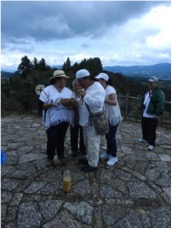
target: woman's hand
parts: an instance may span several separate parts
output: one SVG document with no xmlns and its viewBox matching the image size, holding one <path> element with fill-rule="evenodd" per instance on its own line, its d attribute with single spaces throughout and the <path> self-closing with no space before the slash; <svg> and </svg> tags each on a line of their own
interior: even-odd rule
<svg viewBox="0 0 172 229">
<path fill-rule="evenodd" d="M 46 109 L 48 109 L 52 107 L 57 107 L 57 104 L 52 101 L 54 100 L 51 100 L 51 103 L 45 104 L 43 104 L 43 108 Z"/>
</svg>

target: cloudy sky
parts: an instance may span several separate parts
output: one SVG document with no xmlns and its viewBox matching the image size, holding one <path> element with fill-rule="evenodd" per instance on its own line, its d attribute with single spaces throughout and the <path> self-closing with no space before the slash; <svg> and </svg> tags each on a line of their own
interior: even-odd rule
<svg viewBox="0 0 172 229">
<path fill-rule="evenodd" d="M 110 66 L 121 65 L 125 66 L 136 65 L 148 65 L 160 63 L 170 63 L 171 61 L 171 5 L 170 1 L 2 1 L 1 4 L 1 11 L 2 15 L 1 24 L 1 70 L 16 70 L 21 61 L 21 58 L 26 55 L 32 61 L 35 57 L 40 61 L 42 57 L 50 66 L 63 64 L 69 56 L 72 63 L 79 62 L 85 58 L 87 59 L 97 57 L 101 59 L 103 66 Z"/>
</svg>

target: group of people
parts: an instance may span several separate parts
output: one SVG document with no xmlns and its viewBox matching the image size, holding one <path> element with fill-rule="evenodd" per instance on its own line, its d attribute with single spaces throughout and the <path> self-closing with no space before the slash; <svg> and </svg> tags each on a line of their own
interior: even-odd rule
<svg viewBox="0 0 172 229">
<path fill-rule="evenodd" d="M 85 69 L 81 69 L 76 72 L 76 79 L 72 82 L 73 91 L 66 87 L 67 80 L 69 77 L 61 70 L 56 70 L 50 80 L 50 85 L 43 89 L 39 98 L 43 111 L 47 137 L 47 166 L 52 166 L 55 153 L 57 153 L 58 159 L 61 160 L 64 158 L 64 146 L 65 136 L 68 128 L 70 125 L 71 152 L 73 156 L 77 155 L 79 150 L 84 156 L 77 161 L 82 165 L 81 171 L 88 172 L 92 172 L 98 170 L 99 158 L 107 160 L 107 165 L 112 166 L 118 161 L 117 152 L 116 132 L 119 124 L 122 120 L 120 109 L 115 88 L 111 86 L 111 83 L 109 77 L 106 73 L 101 73 L 96 76 L 92 76 L 89 71 Z M 142 129 L 143 137 L 139 141 L 149 143 L 149 150 L 152 150 L 155 145 L 157 122 L 163 110 L 164 94 L 156 85 L 157 81 L 157 77 L 152 77 L 149 81 L 149 91 L 145 93 L 145 97 L 143 101 L 143 110 Z M 104 110 L 108 119 L 109 127 L 109 131 L 105 136 L 107 144 L 106 152 L 99 155 L 101 135 L 97 133 L 95 128 L 90 118 L 90 113 L 96 113 L 101 111 Z M 70 106 L 66 106 L 62 103 L 62 99 L 69 99 L 71 98 L 75 98 L 75 103 Z M 80 141 L 78 147 L 78 134 L 80 134 Z"/>
</svg>

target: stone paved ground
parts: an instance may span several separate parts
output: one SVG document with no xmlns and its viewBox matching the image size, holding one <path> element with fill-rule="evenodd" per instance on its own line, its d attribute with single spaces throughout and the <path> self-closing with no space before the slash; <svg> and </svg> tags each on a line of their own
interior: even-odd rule
<svg viewBox="0 0 172 229">
<path fill-rule="evenodd" d="M 61 164 L 56 158 L 56 167 L 49 168 L 45 166 L 46 158 L 46 137 L 44 127 L 39 117 L 31 116 L 10 116 L 1 118 L 1 133 L 2 149 L 6 152 L 7 160 L 5 164 L 1 166 L 1 227 L 8 228 L 69 228 L 90 228 L 94 227 L 99 228 L 107 227 L 118 228 L 171 228 L 171 218 L 170 189 L 171 183 L 170 178 L 171 170 L 171 130 L 158 127 L 157 136 L 157 146 L 153 152 L 149 152 L 146 145 L 137 143 L 137 139 L 141 136 L 140 123 L 129 122 L 123 121 L 118 130 L 117 138 L 118 140 L 118 149 L 119 162 L 114 167 L 107 167 L 104 162 L 100 162 L 98 172 L 87 174 L 80 172 L 80 166 L 77 162 L 78 158 L 73 158 L 69 155 L 70 149 L 68 134 L 66 138 L 66 154 L 68 161 L 66 164 Z M 62 175 L 66 165 L 69 167 L 72 177 L 72 189 L 70 193 L 64 194 L 62 187 Z M 101 146 L 101 151 L 106 148 L 105 139 L 102 137 Z"/>
</svg>

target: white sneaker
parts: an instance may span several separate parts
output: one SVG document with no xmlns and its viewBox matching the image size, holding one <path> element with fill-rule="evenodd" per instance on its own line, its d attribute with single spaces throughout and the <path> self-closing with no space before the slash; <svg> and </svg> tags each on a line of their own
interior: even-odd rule
<svg viewBox="0 0 172 229">
<path fill-rule="evenodd" d="M 146 143 L 148 142 L 144 139 L 138 139 L 138 142 L 142 143 Z"/>
<path fill-rule="evenodd" d="M 110 166 L 115 164 L 118 160 L 118 158 L 116 157 L 112 157 L 112 155 L 108 161 L 107 160 L 107 165 L 109 165 Z"/>
<path fill-rule="evenodd" d="M 154 147 L 155 146 L 149 145 L 148 148 L 149 151 L 152 151 Z"/>
<path fill-rule="evenodd" d="M 106 153 L 102 153 L 101 155 L 100 153 L 100 158 L 103 159 L 110 159 L 111 155 Z"/>
</svg>

